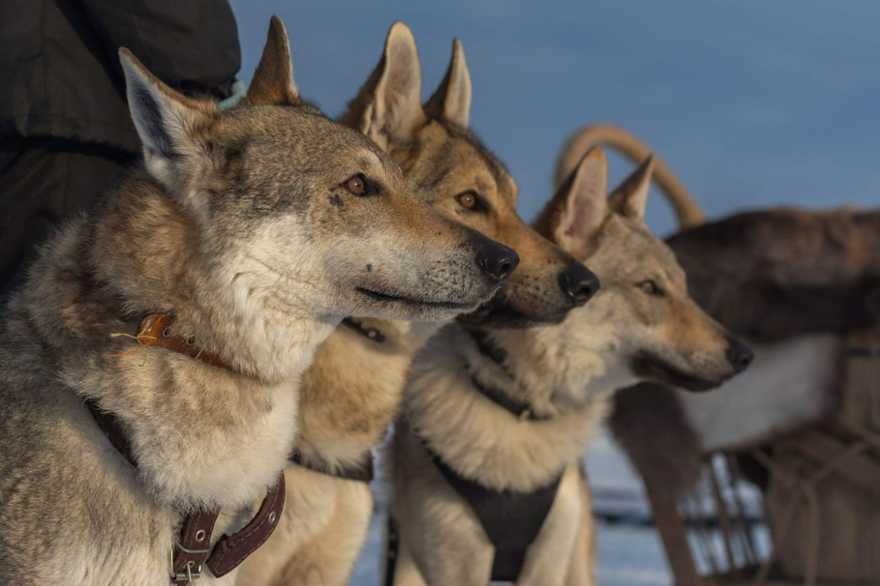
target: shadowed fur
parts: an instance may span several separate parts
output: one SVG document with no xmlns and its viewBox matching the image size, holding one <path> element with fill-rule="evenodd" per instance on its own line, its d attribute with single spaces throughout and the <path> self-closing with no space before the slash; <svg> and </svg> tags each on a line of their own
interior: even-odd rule
<svg viewBox="0 0 880 586">
<path fill-rule="evenodd" d="M 668 474 L 664 464 L 671 460 L 692 467 L 699 466 L 700 456 L 706 451 L 739 449 L 755 445 L 823 419 L 837 403 L 837 380 L 844 343 L 841 334 L 878 323 L 873 304 L 880 281 L 880 212 L 851 209 L 812 211 L 793 209 L 769 209 L 738 214 L 677 233 L 666 240 L 688 272 L 691 292 L 696 300 L 726 326 L 755 340 L 755 362 L 746 374 L 723 385 L 718 391 L 702 397 L 655 387 L 650 391 L 666 395 L 684 417 L 661 416 L 671 411 L 658 413 L 642 389 L 626 389 L 625 400 L 616 399 L 613 420 L 620 420 L 613 430 L 639 469 L 657 487 L 668 487 L 672 495 L 679 496 L 692 484 L 662 482 Z M 688 437 L 693 441 L 685 452 L 679 442 L 668 439 Z M 653 459 L 643 457 L 648 451 L 656 455 Z"/>
<path fill-rule="evenodd" d="M 496 299 L 471 319 L 516 326 L 537 321 L 558 321 L 576 304 L 560 289 L 559 274 L 577 264 L 574 259 L 527 226 L 515 213 L 517 186 L 503 165 L 468 130 L 471 83 L 461 42 L 454 41 L 451 62 L 441 84 L 424 106 L 420 103 L 421 73 L 415 41 L 407 25 L 396 23 L 389 30 L 381 60 L 341 119 L 387 149 L 429 204 L 443 216 L 470 227 L 516 250 L 521 262 Z M 414 353 L 435 330 L 431 325 L 361 319 L 366 326 L 378 328 L 386 340 L 381 344 L 367 339 L 348 328 L 338 328 L 318 350 L 314 364 L 304 374 L 297 446 L 305 461 L 335 469 L 361 463 L 382 437 L 396 412 L 407 368 Z M 373 504 L 366 484 L 346 480 L 321 478 L 321 493 L 316 492 L 317 475 L 296 465 L 287 468 L 288 501 L 301 504 L 287 507 L 279 532 L 242 569 L 242 584 L 321 584 L 327 586 L 346 583 L 364 539 Z M 350 503 L 363 504 L 354 514 Z"/>
<path fill-rule="evenodd" d="M 719 384 L 743 368 L 743 362 L 731 362 L 731 348 L 737 344 L 688 297 L 684 274 L 669 249 L 645 227 L 643 217 L 652 167 L 650 158 L 608 198 L 606 159 L 600 148 L 587 152 L 535 223 L 538 229 L 591 266 L 604 284 L 589 305 L 573 310 L 562 323 L 520 330 L 484 331 L 482 348 L 458 325 L 448 326 L 430 341 L 413 362 L 405 392 L 401 424 L 396 425 L 391 450 L 393 489 L 392 515 L 398 524 L 402 546 L 396 585 L 485 585 L 492 565 L 493 548 L 469 506 L 450 487 L 431 460 L 426 446 L 459 474 L 495 490 L 530 491 L 545 486 L 562 472 L 560 490 L 535 542 L 530 546 L 517 584 L 592 584 L 593 567 L 583 544 L 592 542 L 587 490 L 577 464 L 587 442 L 606 415 L 610 394 L 625 381 L 675 378 L 699 390 Z M 478 390 L 475 382 L 527 407 L 538 419 L 516 417 Z"/>
<path fill-rule="evenodd" d="M 283 24 L 274 18 L 253 89 L 243 105 L 221 114 L 212 103 L 186 99 L 157 80 L 125 49 L 120 52 L 133 120 L 143 143 L 144 161 L 93 216 L 72 221 L 43 249 L 24 287 L 13 296 L 0 329 L 0 401 L 9 412 L 0 422 L 0 584 L 169 584 L 169 554 L 183 513 L 206 507 L 223 509 L 214 537 L 245 522 L 250 504 L 261 498 L 283 468 L 295 434 L 299 378 L 317 347 L 343 316 L 354 312 L 386 318 L 448 319 L 487 300 L 500 284 L 477 266 L 478 251 L 498 246 L 477 233 L 439 217 L 413 194 L 396 164 L 360 134 L 331 121 L 298 101 Z M 228 369 L 158 347 L 143 346 L 132 340 L 142 316 L 158 312 L 174 315 L 171 332 L 220 357 Z M 137 469 L 115 450 L 84 405 L 86 399 L 116 416 L 127 435 Z M 199 583 L 234 583 L 234 572 L 218 581 L 204 574 Z"/>
</svg>

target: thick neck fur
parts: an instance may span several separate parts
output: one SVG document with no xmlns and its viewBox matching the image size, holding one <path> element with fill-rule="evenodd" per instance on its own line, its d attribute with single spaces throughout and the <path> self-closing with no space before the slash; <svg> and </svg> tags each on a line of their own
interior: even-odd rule
<svg viewBox="0 0 880 586">
<path fill-rule="evenodd" d="M 332 319 L 316 319 L 286 307 L 279 309 L 257 294 L 259 283 L 249 283 L 248 260 L 235 251 L 206 250 L 193 223 L 157 184 L 140 176 L 127 181 L 95 219 L 73 221 L 44 250 L 27 284 L 10 306 L 10 319 L 29 329 L 58 369 L 60 378 L 84 398 L 91 398 L 120 419 L 129 436 L 140 476 L 149 492 L 161 502 L 184 508 L 203 506 L 239 507 L 259 498 L 281 470 L 294 438 L 299 379 L 317 346 L 333 329 Z M 142 316 L 158 311 L 174 314 L 173 335 L 193 337 L 199 347 L 218 354 L 232 370 L 222 369 L 168 350 L 140 346 L 132 337 Z"/>
<path fill-rule="evenodd" d="M 379 444 L 397 413 L 409 365 L 414 355 L 441 325 L 436 323 L 422 323 L 369 319 L 358 319 L 363 326 L 377 328 L 385 339 L 380 344 L 346 327 L 340 326 L 319 348 L 312 366 L 303 374 L 296 447 L 306 461 L 335 470 L 363 463 L 371 449 Z"/>
<path fill-rule="evenodd" d="M 610 390 L 631 380 L 625 369 L 609 367 L 598 352 L 593 356 L 571 352 L 559 335 L 537 329 L 492 332 L 490 338 L 505 357 L 500 365 L 480 351 L 473 337 L 457 325 L 450 325 L 433 338 L 413 363 L 404 402 L 404 413 L 410 428 L 451 466 L 464 475 L 495 489 L 531 490 L 549 483 L 567 465 L 577 460 L 606 414 Z M 520 419 L 479 392 L 470 376 L 518 401 L 529 404 L 536 415 L 548 417 L 540 420 Z"/>
<path fill-rule="evenodd" d="M 310 361 L 315 348 L 339 320 L 326 316 L 315 316 L 306 309 L 277 304 L 261 287 L 260 274 L 265 273 L 246 252 L 235 247 L 201 239 L 195 221 L 149 179 L 134 179 L 124 188 L 106 209 L 102 221 L 96 223 L 92 252 L 96 278 L 105 281 L 124 298 L 127 311 L 136 315 L 159 311 L 174 313 L 174 334 L 193 338 L 202 349 L 218 353 L 234 370 L 267 383 L 275 383 L 297 376 Z"/>
<path fill-rule="evenodd" d="M 485 378 L 516 399 L 529 403 L 537 414 L 551 417 L 585 407 L 597 400 L 603 400 L 610 392 L 637 381 L 622 351 L 613 327 L 600 319 L 584 319 L 592 308 L 580 309 L 581 315 L 560 324 L 523 329 L 489 330 L 485 334 L 490 343 L 497 347 L 505 357 L 501 365 L 483 359 Z M 571 334 L 569 327 L 585 328 L 590 332 L 589 338 Z M 482 357 L 478 354 L 467 358 L 476 363 Z"/>
</svg>

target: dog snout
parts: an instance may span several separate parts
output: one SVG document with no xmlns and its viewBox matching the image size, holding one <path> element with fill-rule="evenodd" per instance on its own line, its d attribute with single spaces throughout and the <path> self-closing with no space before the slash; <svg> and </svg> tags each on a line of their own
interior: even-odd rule
<svg viewBox="0 0 880 586">
<path fill-rule="evenodd" d="M 574 306 L 579 306 L 588 302 L 600 288 L 600 282 L 597 276 L 579 262 L 571 262 L 559 275 L 559 284 L 565 296 L 569 299 Z"/>
<path fill-rule="evenodd" d="M 753 361 L 754 355 L 753 351 L 744 343 L 734 338 L 728 338 L 728 347 L 726 351 L 726 357 L 737 373 L 744 371 Z"/>
<path fill-rule="evenodd" d="M 499 282 L 509 277 L 519 264 L 519 256 L 515 251 L 506 246 L 488 239 L 483 240 L 475 245 L 476 251 L 476 261 L 481 271 L 495 281 Z"/>
</svg>

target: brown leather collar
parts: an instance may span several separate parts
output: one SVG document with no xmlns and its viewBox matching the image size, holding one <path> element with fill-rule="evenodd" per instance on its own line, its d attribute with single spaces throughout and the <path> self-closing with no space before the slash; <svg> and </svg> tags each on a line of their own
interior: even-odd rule
<svg viewBox="0 0 880 586">
<path fill-rule="evenodd" d="M 167 314 L 150 314 L 141 321 L 138 332 L 135 338 L 140 345 L 151 347 L 159 347 L 183 354 L 216 367 L 232 371 L 233 369 L 223 362 L 219 355 L 204 350 L 195 345 L 195 339 L 186 339 L 171 334 L 171 326 L 174 321 L 174 317 Z"/>
<path fill-rule="evenodd" d="M 200 511 L 186 515 L 183 520 L 179 536 L 172 549 L 172 572 L 170 583 L 175 586 L 188 584 L 200 576 L 204 564 L 210 569 L 214 577 L 222 577 L 233 570 L 262 545 L 272 534 L 282 513 L 287 493 L 283 472 L 274 486 L 269 489 L 256 515 L 240 530 L 230 535 L 224 534 L 212 548 L 210 545 L 213 528 L 219 513 L 219 510 Z"/>
<path fill-rule="evenodd" d="M 371 452 L 367 452 L 367 456 L 361 464 L 357 465 L 339 468 L 330 468 L 329 466 L 304 459 L 298 450 L 294 450 L 291 454 L 288 459 L 291 463 L 321 474 L 337 478 L 365 483 L 369 483 L 373 480 L 374 474 L 374 460 Z"/>
<path fill-rule="evenodd" d="M 170 584 L 177 586 L 190 583 L 201 575 L 205 564 L 215 577 L 220 577 L 230 572 L 263 544 L 273 532 L 282 513 L 286 494 L 283 472 L 277 483 L 269 489 L 257 513 L 245 527 L 230 536 L 225 534 L 211 547 L 211 535 L 220 510 L 199 511 L 186 514 L 183 518 L 179 536 L 172 549 L 171 557 L 172 569 Z M 217 355 L 200 349 L 192 341 L 171 335 L 169 328 L 174 318 L 165 314 L 151 314 L 141 322 L 136 339 L 140 345 L 160 347 L 189 356 L 217 367 L 231 370 Z M 115 414 L 101 409 L 93 398 L 84 402 L 98 426 L 118 452 L 122 455 L 136 468 L 137 464 L 122 422 Z"/>
</svg>

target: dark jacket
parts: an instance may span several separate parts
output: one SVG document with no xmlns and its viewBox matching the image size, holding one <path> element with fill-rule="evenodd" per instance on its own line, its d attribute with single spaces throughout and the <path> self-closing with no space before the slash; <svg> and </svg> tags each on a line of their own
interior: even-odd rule
<svg viewBox="0 0 880 586">
<path fill-rule="evenodd" d="M 125 45 L 157 76 L 170 85 L 191 94 L 198 93 L 226 97 L 240 67 L 240 50 L 234 17 L 227 0 L 1 0 L 0 8 L 0 139 L 23 137 L 51 137 L 100 144 L 133 152 L 139 151 L 139 142 L 129 116 L 124 97 L 124 83 L 117 55 L 118 48 Z"/>
</svg>

